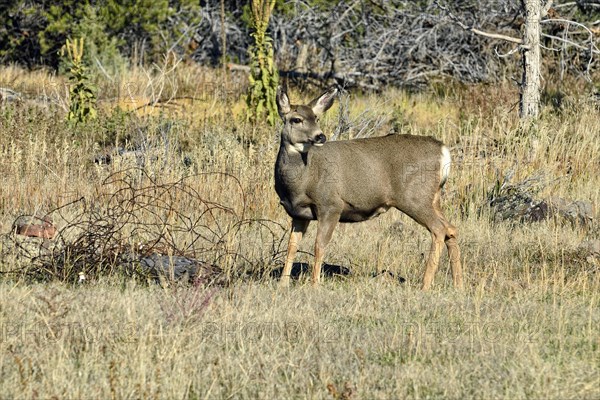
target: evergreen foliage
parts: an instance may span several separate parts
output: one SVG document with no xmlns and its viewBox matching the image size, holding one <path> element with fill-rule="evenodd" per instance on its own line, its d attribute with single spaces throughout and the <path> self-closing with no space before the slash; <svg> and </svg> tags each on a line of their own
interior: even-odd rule
<svg viewBox="0 0 600 400">
<path fill-rule="evenodd" d="M 87 50 L 85 56 L 89 64 L 91 58 L 98 57 L 98 62 L 108 64 L 108 68 L 120 67 L 125 57 L 131 57 L 136 49 L 151 62 L 157 60 L 166 52 L 176 46 L 184 46 L 195 31 L 191 28 L 201 20 L 199 1 L 190 0 L 90 0 L 86 1 L 66 0 L 47 2 L 32 2 L 25 0 L 16 0 L 7 4 L 0 4 L 0 44 L 0 63 L 13 62 L 29 66 L 43 64 L 59 69 L 61 59 L 58 53 L 68 37 L 86 37 Z"/>
</svg>

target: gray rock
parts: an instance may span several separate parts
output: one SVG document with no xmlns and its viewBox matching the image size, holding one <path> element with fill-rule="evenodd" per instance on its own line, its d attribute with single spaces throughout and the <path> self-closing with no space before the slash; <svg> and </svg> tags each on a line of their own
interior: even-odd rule
<svg viewBox="0 0 600 400">
<path fill-rule="evenodd" d="M 53 239 L 57 232 L 56 228 L 53 224 L 51 217 L 47 215 L 43 216 L 33 215 L 31 216 L 20 216 L 14 221 L 12 229 L 15 234 L 32 238 Z"/>
<path fill-rule="evenodd" d="M 197 259 L 181 256 L 171 256 L 156 254 L 138 258 L 139 264 L 142 270 L 158 280 L 177 281 L 185 281 L 195 283 L 212 283 L 223 284 L 225 280 L 222 270 L 218 267 Z"/>
<path fill-rule="evenodd" d="M 535 198 L 534 194 L 540 189 L 535 188 L 539 184 L 540 178 L 531 178 L 513 185 L 506 182 L 501 185 L 497 184 L 496 188 L 490 192 L 488 199 L 489 205 L 493 210 L 494 220 L 498 221 L 507 220 L 513 220 L 521 222 L 537 222 L 552 218 L 564 220 L 574 224 L 585 226 L 589 225 L 594 220 L 595 208 L 591 202 L 582 200 L 575 201 L 555 196 L 545 199 Z"/>
<path fill-rule="evenodd" d="M 18 101 L 22 98 L 21 94 L 11 89 L 5 88 L 1 88 L 0 86 L 0 103 L 10 103 Z"/>
<path fill-rule="evenodd" d="M 591 202 L 582 200 L 572 201 L 562 198 L 556 197 L 552 197 L 546 200 L 553 215 L 557 215 L 565 219 L 574 224 L 586 225 L 591 223 L 593 219 L 595 210 L 594 211 L 594 206 Z"/>
<path fill-rule="evenodd" d="M 579 249 L 587 254 L 592 256 L 599 257 L 600 255 L 600 239 L 588 239 L 579 244 L 578 249 Z"/>
<path fill-rule="evenodd" d="M 516 220 L 522 222 L 537 222 L 547 219 L 550 215 L 547 202 L 540 200 L 536 200 L 528 194 L 518 191 L 514 191 L 495 198 L 490 201 L 490 205 L 494 211 L 494 220 L 498 221 L 507 220 Z"/>
</svg>

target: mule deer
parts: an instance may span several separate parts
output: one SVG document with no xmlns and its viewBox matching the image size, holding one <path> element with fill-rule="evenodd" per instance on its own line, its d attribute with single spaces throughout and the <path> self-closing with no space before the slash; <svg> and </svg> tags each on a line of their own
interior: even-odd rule
<svg viewBox="0 0 600 400">
<path fill-rule="evenodd" d="M 275 166 L 275 189 L 285 210 L 292 218 L 292 227 L 285 263 L 280 282 L 284 286 L 289 285 L 290 273 L 299 242 L 312 219 L 318 221 L 315 249 L 315 262 L 312 272 L 312 283 L 317 284 L 320 280 L 320 272 L 326 247 L 338 222 L 359 222 L 371 219 L 393 207 L 403 212 L 422 225 L 431 233 L 432 242 L 426 265 L 422 289 L 426 290 L 430 288 L 438 266 L 444 242 L 448 250 L 452 271 L 454 286 L 462 288 L 462 277 L 459 247 L 457 241 L 457 229 L 446 220 L 440 208 L 440 193 L 449 173 L 450 155 L 448 148 L 432 137 L 408 135 L 392 135 L 371 138 L 326 142 L 326 138 L 319 126 L 319 117 L 332 106 L 337 90 L 329 90 L 306 105 L 291 105 L 286 92 L 279 88 L 277 94 L 278 112 L 284 123 L 279 151 Z"/>
</svg>

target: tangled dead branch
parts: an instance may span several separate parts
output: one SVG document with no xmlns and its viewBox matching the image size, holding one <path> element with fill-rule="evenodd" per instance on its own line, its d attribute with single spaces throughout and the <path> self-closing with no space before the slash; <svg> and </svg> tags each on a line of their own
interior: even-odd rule
<svg viewBox="0 0 600 400">
<path fill-rule="evenodd" d="M 81 198 L 49 212 L 58 229 L 54 240 L 25 238 L 12 232 L 2 237 L 0 259 L 5 263 L 11 256 L 18 268 L 3 273 L 21 275 L 39 280 L 57 279 L 68 282 L 76 282 L 84 279 L 91 280 L 116 273 L 128 276 L 149 277 L 171 280 L 185 277 L 196 282 L 225 284 L 234 279 L 250 275 L 267 275 L 269 266 L 282 254 L 280 250 L 286 229 L 278 223 L 269 220 L 247 219 L 245 215 L 245 195 L 239 182 L 234 176 L 223 173 L 205 173 L 186 177 L 174 182 L 161 182 L 143 169 L 130 169 L 112 174 L 102 184 L 100 193 L 92 198 Z M 205 189 L 217 185 L 227 194 L 227 201 L 209 200 Z"/>
<path fill-rule="evenodd" d="M 489 35 L 519 43 L 524 17 L 520 2 L 511 0 L 455 1 L 426 0 L 422 1 L 394 0 L 384 1 L 329 1 L 327 8 L 302 0 L 286 1 L 284 8 L 276 8 L 271 20 L 270 33 L 273 39 L 281 76 L 302 85 L 328 86 L 334 82 L 348 88 L 356 87 L 366 90 L 378 90 L 389 85 L 418 88 L 434 81 L 451 77 L 465 83 L 499 80 L 510 65 L 510 61 L 496 55 L 510 53 L 515 44 L 489 39 Z M 544 44 L 553 51 L 545 60 L 549 63 L 563 62 L 560 70 L 578 76 L 597 70 L 597 61 L 598 35 L 594 34 L 596 2 L 569 2 L 554 6 L 554 16 L 544 22 Z M 221 21 L 219 2 L 207 3 L 203 10 L 203 21 L 195 36 L 198 45 L 191 56 L 203 64 L 217 64 L 222 57 L 219 38 Z M 224 22 L 228 46 L 228 58 L 242 64 L 247 64 L 248 29 L 243 22 L 243 2 L 226 0 L 227 16 Z M 574 30 L 556 19 L 587 21 Z M 456 19 L 452 20 L 438 6 L 443 3 Z M 473 30 L 487 34 L 488 38 L 471 34 Z M 587 35 L 580 37 L 578 30 L 583 30 Z"/>
</svg>

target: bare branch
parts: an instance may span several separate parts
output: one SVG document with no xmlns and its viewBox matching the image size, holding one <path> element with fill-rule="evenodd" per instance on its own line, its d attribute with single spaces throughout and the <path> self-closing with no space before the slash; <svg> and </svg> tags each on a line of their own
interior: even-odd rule
<svg viewBox="0 0 600 400">
<path fill-rule="evenodd" d="M 599 51 L 594 42 L 594 34 L 586 25 L 573 21 L 565 19 L 559 18 L 554 18 L 552 19 L 547 19 L 540 22 L 543 23 L 560 23 L 569 25 L 573 25 L 581 28 L 589 34 L 589 39 L 590 43 L 589 47 L 581 45 L 570 40 L 566 38 L 567 32 L 566 29 L 563 38 L 555 36 L 542 33 L 542 36 L 567 44 L 579 49 L 584 50 L 588 50 L 590 54 L 586 69 L 586 79 L 591 80 L 589 75 L 593 60 L 593 54 L 600 54 L 600 49 Z"/>
<path fill-rule="evenodd" d="M 557 9 L 571 7 L 579 5 L 581 6 L 600 7 L 600 4 L 593 2 L 582 2 L 572 1 L 574 2 L 570 2 L 559 4 L 554 5 L 553 8 Z"/>
<path fill-rule="evenodd" d="M 553 7 L 556 9 L 568 7 L 575 6 L 577 5 L 577 2 L 573 1 L 574 2 L 569 2 L 561 4 L 558 4 Z"/>
<path fill-rule="evenodd" d="M 600 50 L 597 49 L 593 44 L 589 47 L 583 46 L 579 44 L 565 38 L 547 34 L 544 33 L 540 34 L 544 37 L 559 41 L 582 50 L 589 50 L 591 53 L 596 54 L 600 54 Z"/>
<path fill-rule="evenodd" d="M 558 23 L 562 23 L 574 25 L 582 28 L 585 30 L 592 36 L 593 34 L 587 26 L 581 23 L 575 21 L 559 18 L 551 18 L 549 19 L 545 19 L 540 21 L 540 23 L 551 23 L 553 22 Z"/>
<path fill-rule="evenodd" d="M 494 51 L 497 57 L 501 58 L 505 58 L 517 52 L 520 48 L 520 46 L 517 46 L 515 47 L 506 53 L 502 54 L 497 51 L 497 47 L 494 48 Z"/>
<path fill-rule="evenodd" d="M 509 36 L 501 34 L 493 33 L 482 31 L 476 28 L 470 27 L 465 26 L 464 24 L 460 24 L 460 26 L 464 29 L 472 32 L 479 35 L 490 38 L 495 39 L 503 40 L 514 43 L 518 44 L 522 44 L 523 40 L 522 39 Z"/>
<path fill-rule="evenodd" d="M 442 10 L 445 12 L 448 17 L 463 29 L 469 31 L 478 35 L 494 39 L 502 40 L 518 44 L 523 44 L 523 40 L 521 38 L 517 38 L 510 36 L 496 33 L 486 32 L 471 26 L 467 26 L 446 7 L 442 5 L 437 1 L 433 2 Z"/>
</svg>

